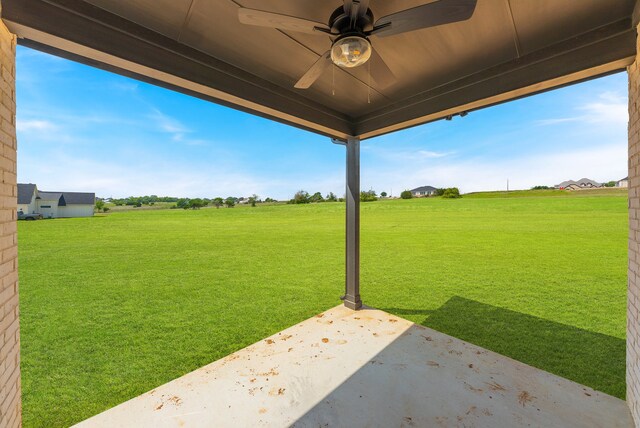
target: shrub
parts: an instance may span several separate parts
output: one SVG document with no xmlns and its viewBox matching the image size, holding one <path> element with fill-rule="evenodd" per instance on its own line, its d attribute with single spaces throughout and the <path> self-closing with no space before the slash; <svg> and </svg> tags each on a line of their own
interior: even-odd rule
<svg viewBox="0 0 640 428">
<path fill-rule="evenodd" d="M 445 188 L 442 196 L 444 198 L 461 198 L 462 196 L 460 195 L 459 190 L 456 186 L 452 188 Z"/>
<path fill-rule="evenodd" d="M 309 201 L 312 202 L 324 202 L 324 199 L 321 193 L 320 192 L 316 192 L 311 196 L 309 197 Z"/>
<path fill-rule="evenodd" d="M 406 190 L 402 192 L 401 191 L 400 197 L 403 199 L 410 199 L 412 198 L 412 194 L 410 190 Z"/>
<path fill-rule="evenodd" d="M 310 202 L 310 197 L 309 193 L 303 190 L 297 191 L 292 200 L 290 200 L 290 203 L 295 204 L 306 204 Z"/>
<path fill-rule="evenodd" d="M 551 189 L 551 187 L 542 185 L 538 185 L 531 188 L 531 190 L 544 190 Z"/>
<path fill-rule="evenodd" d="M 361 191 L 360 196 L 360 201 L 363 202 L 368 202 L 375 201 L 378 199 L 375 191 L 371 190 L 367 191 Z"/>
</svg>

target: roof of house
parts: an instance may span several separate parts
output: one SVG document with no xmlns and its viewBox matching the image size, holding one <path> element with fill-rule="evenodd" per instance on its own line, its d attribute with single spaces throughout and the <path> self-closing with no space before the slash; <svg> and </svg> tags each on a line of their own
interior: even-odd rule
<svg viewBox="0 0 640 428">
<path fill-rule="evenodd" d="M 577 181 L 578 184 L 591 184 L 595 186 L 600 186 L 603 184 L 587 178 L 583 178 Z"/>
<path fill-rule="evenodd" d="M 422 186 L 411 190 L 411 192 L 418 192 L 431 191 L 435 191 L 438 189 L 432 186 Z"/>
<path fill-rule="evenodd" d="M 37 199 L 52 200 L 59 200 L 62 196 L 62 192 L 54 192 L 42 191 L 38 191 L 38 194 Z"/>
<path fill-rule="evenodd" d="M 580 180 L 576 181 L 572 180 L 568 180 L 561 183 L 556 186 L 557 187 L 566 187 L 572 184 L 581 185 L 586 184 L 590 184 L 599 188 L 602 184 L 590 179 L 586 178 L 581 178 Z"/>
<path fill-rule="evenodd" d="M 83 192 L 61 192 L 39 191 L 37 193 L 37 199 L 50 200 L 57 200 L 59 206 L 64 206 L 70 204 L 87 204 L 91 205 L 95 204 L 95 193 Z M 29 204 L 36 188 L 35 184 L 27 183 L 29 184 L 18 183 L 18 204 Z"/>
<path fill-rule="evenodd" d="M 626 177 L 625 177 L 617 181 L 621 181 L 628 180 L 628 176 Z"/>
<path fill-rule="evenodd" d="M 31 203 L 32 197 L 36 188 L 36 185 L 31 183 L 17 183 L 18 199 L 18 204 L 27 204 Z"/>
<path fill-rule="evenodd" d="M 95 193 L 81 192 L 61 192 L 63 197 L 66 204 L 86 204 L 95 205 Z"/>
</svg>

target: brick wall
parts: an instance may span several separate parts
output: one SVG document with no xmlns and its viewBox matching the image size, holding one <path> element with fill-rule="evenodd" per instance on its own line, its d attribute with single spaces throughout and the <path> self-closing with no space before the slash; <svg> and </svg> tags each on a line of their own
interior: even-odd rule
<svg viewBox="0 0 640 428">
<path fill-rule="evenodd" d="M 12 428 L 21 426 L 21 398 L 19 340 L 17 255 L 16 210 L 17 199 L 16 176 L 16 160 L 15 81 L 15 38 L 0 20 L 0 427 Z"/>
<path fill-rule="evenodd" d="M 627 400 L 634 418 L 636 426 L 640 426 L 640 302 L 640 69 L 638 59 L 628 68 L 629 90 L 628 159 L 629 179 L 629 246 L 627 324 Z"/>
</svg>

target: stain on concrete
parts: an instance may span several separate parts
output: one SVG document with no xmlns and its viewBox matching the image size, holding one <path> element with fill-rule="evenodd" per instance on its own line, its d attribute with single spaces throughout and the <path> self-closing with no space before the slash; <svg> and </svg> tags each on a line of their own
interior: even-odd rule
<svg viewBox="0 0 640 428">
<path fill-rule="evenodd" d="M 535 397 L 531 395 L 526 391 L 521 391 L 519 395 L 518 396 L 518 401 L 524 408 L 527 403 L 532 401 Z"/>
</svg>

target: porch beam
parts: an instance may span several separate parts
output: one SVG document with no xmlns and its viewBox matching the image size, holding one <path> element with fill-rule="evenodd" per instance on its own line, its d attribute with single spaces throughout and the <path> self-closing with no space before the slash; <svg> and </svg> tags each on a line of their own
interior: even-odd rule
<svg viewBox="0 0 640 428">
<path fill-rule="evenodd" d="M 345 197 L 346 203 L 346 254 L 345 267 L 346 275 L 345 294 L 343 298 L 345 307 L 354 310 L 360 309 L 362 305 L 359 288 L 360 272 L 360 137 L 350 137 L 344 142 L 340 143 L 346 146 L 346 193 Z"/>
</svg>

